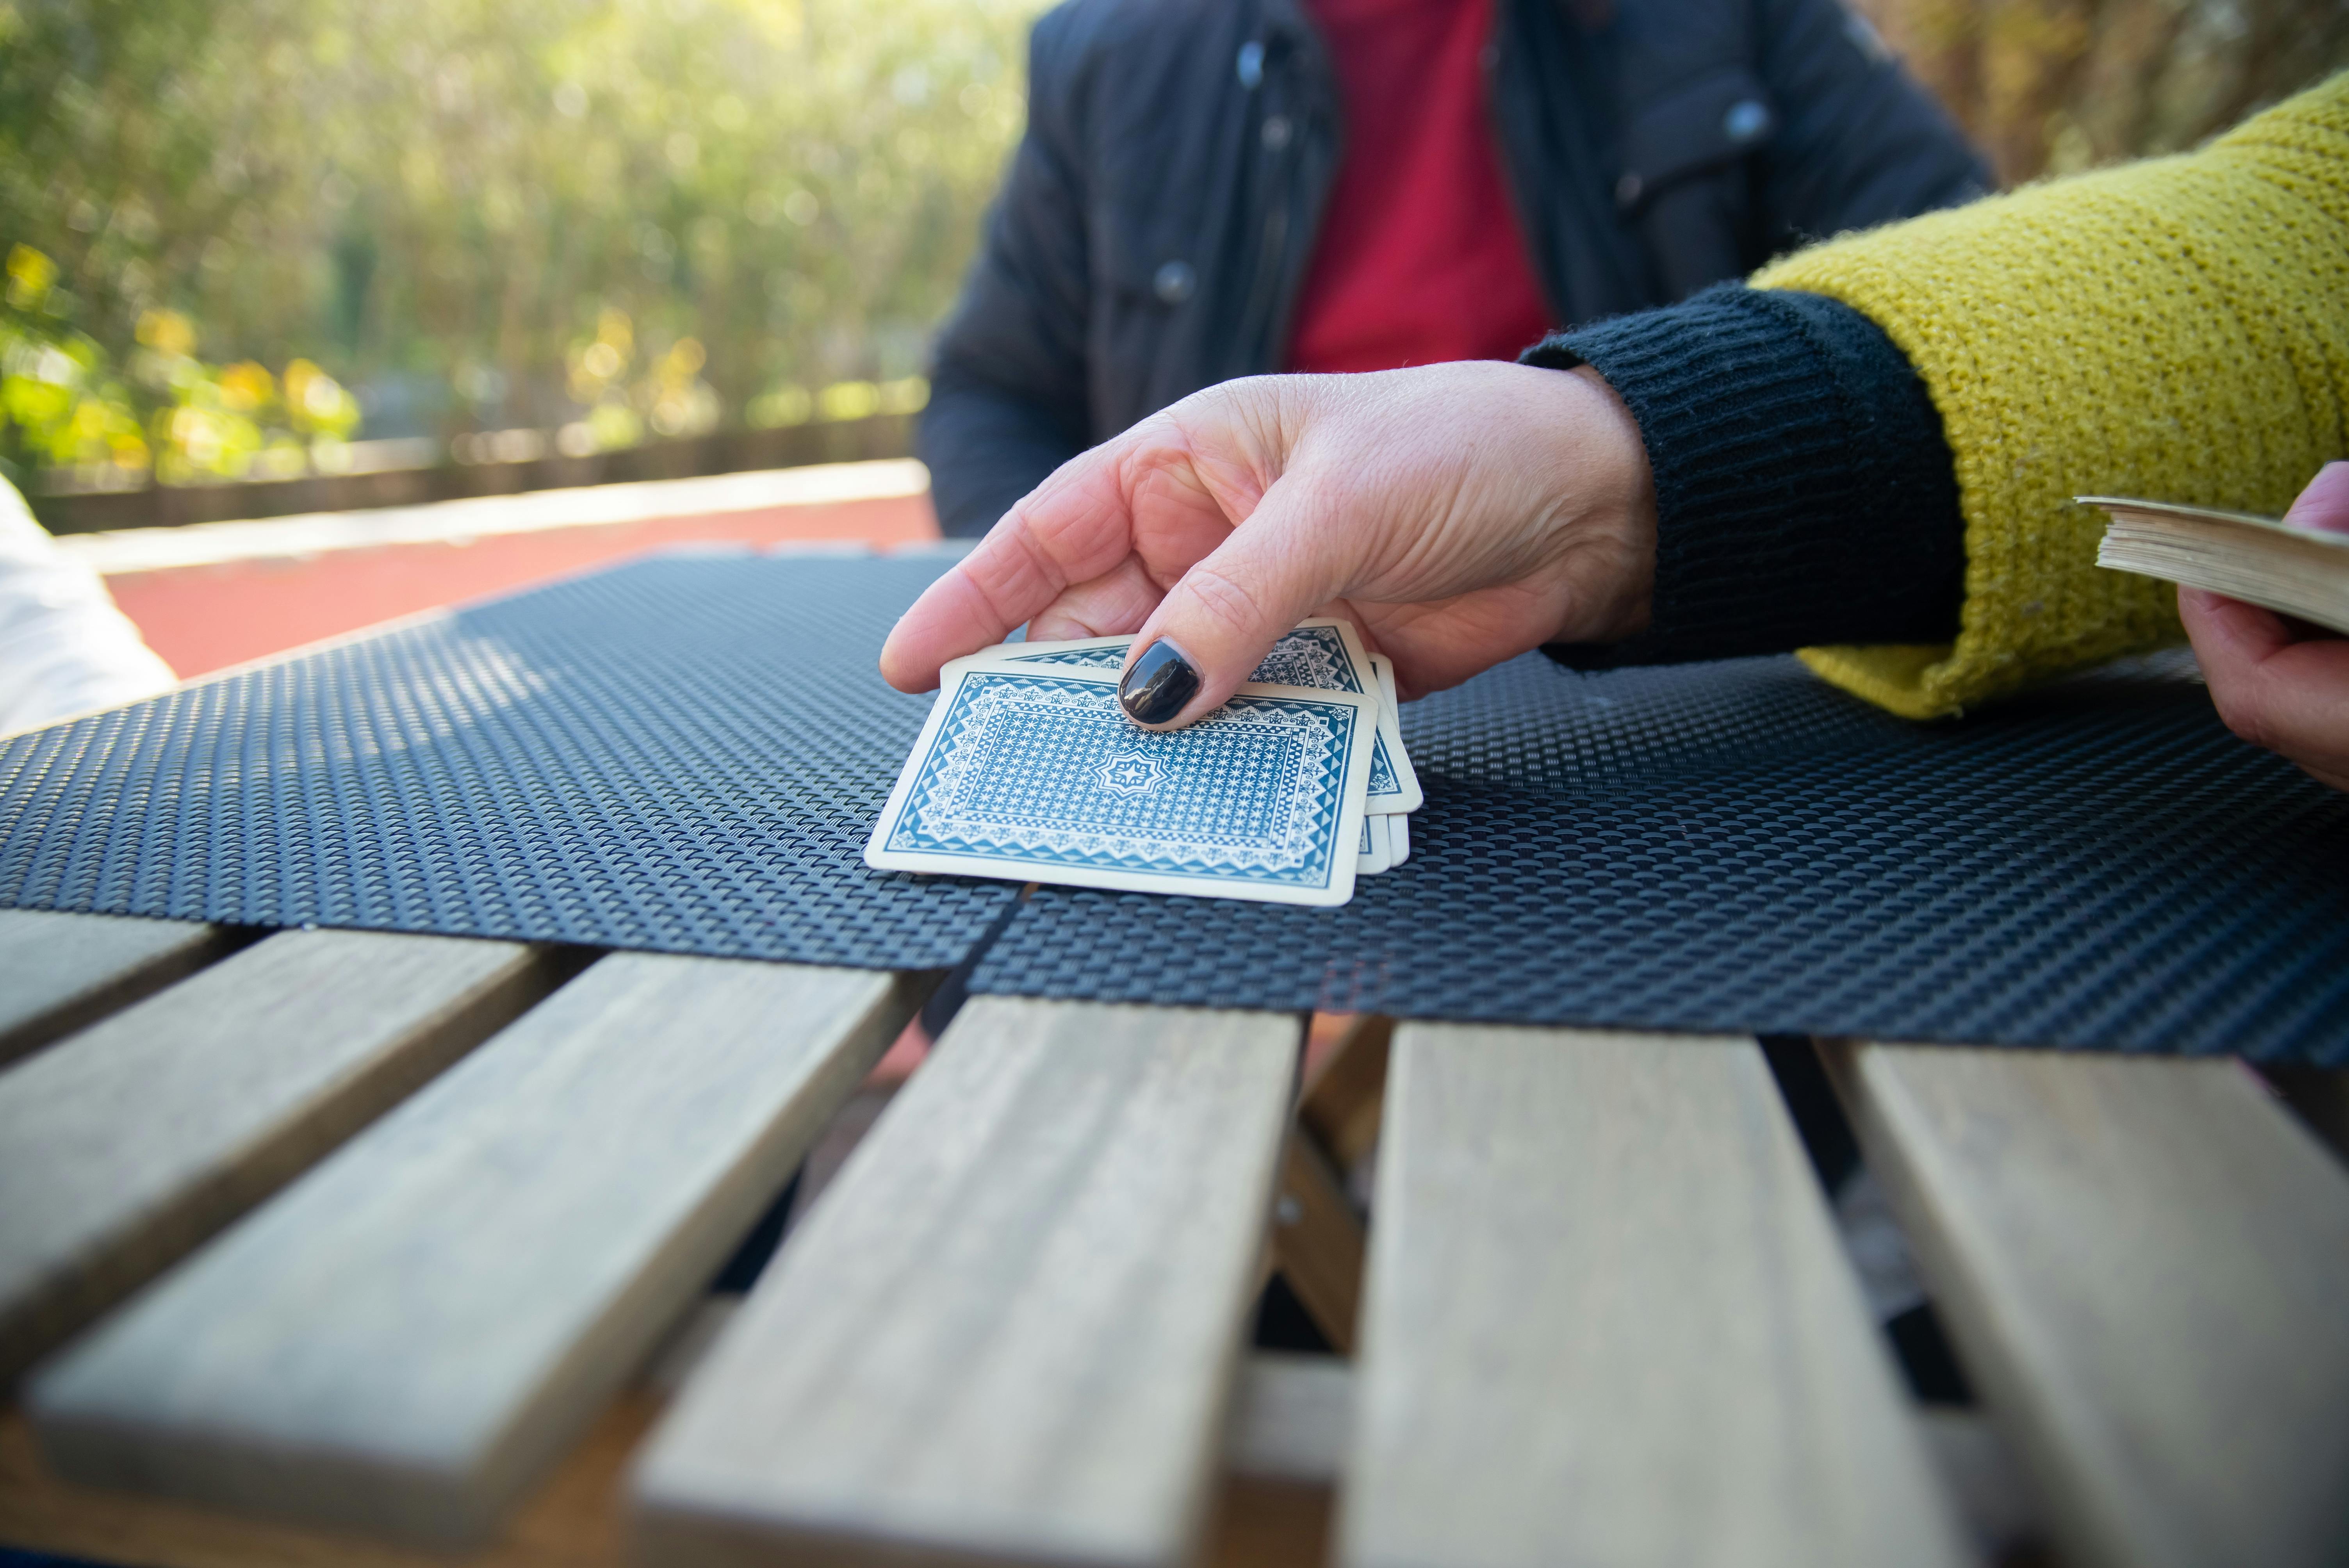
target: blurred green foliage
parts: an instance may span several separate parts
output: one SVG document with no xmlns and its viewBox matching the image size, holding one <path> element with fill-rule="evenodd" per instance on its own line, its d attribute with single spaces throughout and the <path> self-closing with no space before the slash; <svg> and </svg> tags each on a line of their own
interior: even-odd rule
<svg viewBox="0 0 2349 1568">
<path fill-rule="evenodd" d="M 952 294 L 1022 114 L 1024 34 L 1041 0 L 0 0 L 0 238 L 19 248 L 40 287 L 9 285 L 0 456 L 20 466 L 118 464 L 172 478 L 331 462 L 351 386 L 383 424 L 432 429 L 562 428 L 565 450 L 704 430 L 720 422 L 778 423 L 919 405 L 922 344 Z"/>
<path fill-rule="evenodd" d="M 0 327 L 0 464 L 76 469 L 87 483 L 331 469 L 364 409 L 367 434 L 430 433 L 494 455 L 533 447 L 471 431 L 555 430 L 557 449 L 578 453 L 738 422 L 773 425 L 918 407 L 924 335 L 948 304 L 1022 114 L 1023 34 L 1043 0 L 0 0 L 0 242 L 10 256 Z M 1853 0 L 1992 153 L 2008 181 L 2189 144 L 2349 60 L 2345 0 Z"/>
<path fill-rule="evenodd" d="M 279 377 L 252 360 L 215 366 L 194 358 L 194 325 L 178 312 L 150 308 L 138 320 L 135 349 L 119 373 L 103 347 L 59 314 L 75 303 L 57 286 L 57 266 L 47 255 L 20 242 L 6 256 L 5 309 L 0 309 L 0 428 L 15 469 L 74 469 L 90 482 L 137 483 L 151 473 L 168 483 L 208 478 L 286 478 L 312 470 L 333 472 L 348 466 L 348 438 L 362 418 L 355 397 L 310 360 L 295 358 Z"/>
</svg>

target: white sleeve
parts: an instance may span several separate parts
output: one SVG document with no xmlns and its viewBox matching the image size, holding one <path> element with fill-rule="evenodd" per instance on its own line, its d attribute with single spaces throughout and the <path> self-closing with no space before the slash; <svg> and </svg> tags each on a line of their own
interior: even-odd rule
<svg viewBox="0 0 2349 1568">
<path fill-rule="evenodd" d="M 97 573 L 61 552 L 13 487 L 0 480 L 0 737 L 95 710 L 119 706 L 168 689 L 177 683 L 172 671 L 143 643 L 136 627 L 116 607 Z"/>
</svg>

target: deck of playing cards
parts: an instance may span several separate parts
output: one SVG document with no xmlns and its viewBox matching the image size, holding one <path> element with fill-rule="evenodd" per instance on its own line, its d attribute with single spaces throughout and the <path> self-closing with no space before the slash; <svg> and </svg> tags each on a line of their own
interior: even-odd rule
<svg viewBox="0 0 2349 1568">
<path fill-rule="evenodd" d="M 2075 500 L 2105 510 L 2111 519 L 2099 547 L 2097 564 L 2205 589 L 2302 618 L 2349 635 L 2349 536 L 2293 526 L 2275 518 L 2183 504 L 2115 497 L 2082 496 Z"/>
<path fill-rule="evenodd" d="M 1385 872 L 1409 856 L 1408 819 L 1423 797 L 1401 739 L 1392 665 L 1367 652 L 1350 624 L 1317 618 L 1287 634 L 1224 707 L 1178 732 L 1153 733 L 1133 724 L 1117 701 L 1117 683 L 1132 637 L 1002 645 L 947 664 L 935 706 L 869 838 L 864 859 L 874 868 L 1333 907 L 1350 900 L 1357 876 Z"/>
</svg>

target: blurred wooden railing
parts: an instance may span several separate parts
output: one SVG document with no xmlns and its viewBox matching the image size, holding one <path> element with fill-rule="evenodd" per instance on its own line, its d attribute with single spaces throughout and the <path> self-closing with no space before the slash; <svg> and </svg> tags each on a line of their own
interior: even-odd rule
<svg viewBox="0 0 2349 1568">
<path fill-rule="evenodd" d="M 914 415 L 885 414 L 861 418 L 659 440 L 581 457 L 553 452 L 524 461 L 442 462 L 434 466 L 284 480 L 30 496 L 36 515 L 54 533 L 75 533 L 353 510 L 623 481 L 657 480 L 906 456 L 912 451 Z"/>
</svg>

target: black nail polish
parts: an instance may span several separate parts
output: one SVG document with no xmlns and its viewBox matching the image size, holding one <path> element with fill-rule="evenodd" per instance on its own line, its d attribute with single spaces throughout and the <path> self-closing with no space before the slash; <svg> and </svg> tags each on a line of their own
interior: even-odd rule
<svg viewBox="0 0 2349 1568">
<path fill-rule="evenodd" d="M 1120 682 L 1120 703 L 1135 721 L 1145 724 L 1164 724 L 1174 718 L 1202 686 L 1197 671 L 1171 641 L 1161 638 L 1132 663 Z"/>
</svg>

